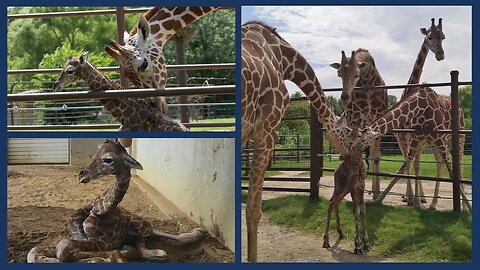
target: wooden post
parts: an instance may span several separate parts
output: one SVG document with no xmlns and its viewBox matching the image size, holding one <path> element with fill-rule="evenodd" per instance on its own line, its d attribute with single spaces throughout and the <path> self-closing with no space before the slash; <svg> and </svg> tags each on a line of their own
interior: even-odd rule
<svg viewBox="0 0 480 270">
<path fill-rule="evenodd" d="M 321 160 L 322 160 L 320 156 L 323 151 L 323 142 L 322 125 L 318 118 L 317 112 L 311 104 L 310 107 L 310 199 L 319 199 L 319 183 L 321 175 Z"/>
<path fill-rule="evenodd" d="M 125 18 L 124 16 L 125 12 L 123 7 L 116 7 L 117 30 L 118 43 L 121 45 L 124 45 L 124 41 L 125 23 Z M 122 65 L 120 65 L 120 83 L 123 88 L 128 88 L 128 80 L 124 73 L 124 69 Z"/>
<path fill-rule="evenodd" d="M 175 38 L 176 52 L 176 64 L 186 64 L 185 55 L 185 42 L 183 38 L 179 38 Z M 187 74 L 186 70 L 176 70 L 178 86 L 183 87 L 187 86 Z M 180 109 L 181 123 L 189 123 L 189 108 L 185 106 L 181 106 Z M 178 101 L 182 104 L 188 104 L 188 96 L 180 96 Z"/>
<path fill-rule="evenodd" d="M 458 88 L 458 79 L 459 73 L 456 69 L 450 72 L 451 78 L 451 100 L 452 134 L 452 171 L 453 193 L 453 209 L 457 212 L 461 211 L 460 204 L 460 166 L 459 162 L 460 158 L 459 147 L 459 111 Z"/>
</svg>

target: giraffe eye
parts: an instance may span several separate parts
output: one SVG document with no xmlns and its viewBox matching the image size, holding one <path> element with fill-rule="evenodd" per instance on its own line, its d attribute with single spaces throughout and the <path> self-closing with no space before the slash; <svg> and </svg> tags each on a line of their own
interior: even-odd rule
<svg viewBox="0 0 480 270">
<path fill-rule="evenodd" d="M 74 72 L 74 70 L 69 70 L 68 69 L 67 74 L 73 74 Z"/>
<path fill-rule="evenodd" d="M 103 161 L 104 162 L 109 164 L 113 162 L 113 159 L 111 158 L 104 158 Z"/>
</svg>

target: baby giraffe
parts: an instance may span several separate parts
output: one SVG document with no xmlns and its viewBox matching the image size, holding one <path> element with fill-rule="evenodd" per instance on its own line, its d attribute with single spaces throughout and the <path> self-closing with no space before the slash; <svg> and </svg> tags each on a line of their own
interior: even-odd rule
<svg viewBox="0 0 480 270">
<path fill-rule="evenodd" d="M 334 192 L 329 202 L 327 216 L 327 223 L 325 232 L 323 237 L 324 239 L 323 248 L 330 248 L 329 239 L 329 230 L 332 211 L 335 210 L 337 231 L 340 239 L 346 238 L 340 224 L 339 209 L 339 205 L 342 199 L 350 192 L 354 206 L 353 210 L 355 221 L 356 234 L 355 239 L 355 254 L 361 254 L 369 251 L 370 247 L 367 231 L 366 213 L 364 199 L 364 193 L 366 174 L 366 170 L 362 154 L 363 150 L 362 137 L 362 133 L 357 129 L 353 129 L 347 136 L 345 143 L 345 152 L 342 153 L 343 161 L 334 173 Z"/>
<path fill-rule="evenodd" d="M 131 98 L 117 98 L 115 99 L 100 99 L 105 108 L 122 124 L 120 131 L 189 131 L 186 127 L 180 123 L 169 117 L 143 100 Z M 91 91 L 116 90 L 123 88 L 119 84 L 111 80 L 96 68 L 92 64 L 88 62 L 88 51 L 77 57 L 70 56 L 67 60 L 61 73 L 54 85 L 54 91 L 61 91 L 77 80 L 84 80 Z"/>
<path fill-rule="evenodd" d="M 67 222 L 70 238 L 61 240 L 54 249 L 34 247 L 27 256 L 27 262 L 52 262 L 93 261 L 97 262 L 101 261 L 93 258 L 112 258 L 122 256 L 128 259 L 152 261 L 165 261 L 167 254 L 161 249 L 146 249 L 145 244 L 145 239 L 169 239 L 181 245 L 198 241 L 204 238 L 207 233 L 202 229 L 197 228 L 188 233 L 173 235 L 156 231 L 150 223 L 140 216 L 132 213 L 121 207 L 117 206 L 122 200 L 128 189 L 131 177 L 131 169 L 143 170 L 142 165 L 128 154 L 123 146 L 117 141 L 107 140 L 100 148 L 87 168 L 81 171 L 78 179 L 79 183 L 87 183 L 95 179 L 108 175 L 116 175 L 116 180 L 114 184 L 90 203 L 75 211 Z M 124 246 L 133 244 L 135 248 Z"/>
</svg>

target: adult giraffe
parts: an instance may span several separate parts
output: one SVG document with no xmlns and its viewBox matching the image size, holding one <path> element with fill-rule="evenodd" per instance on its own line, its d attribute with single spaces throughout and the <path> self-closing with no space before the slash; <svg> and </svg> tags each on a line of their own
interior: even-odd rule
<svg viewBox="0 0 480 270">
<path fill-rule="evenodd" d="M 117 60 L 124 69 L 125 75 L 136 87 L 147 88 L 165 88 L 167 77 L 167 73 L 166 64 L 163 52 L 163 47 L 177 32 L 208 13 L 219 8 L 217 7 L 155 7 L 145 13 L 145 15 L 139 15 L 136 27 L 133 28 L 130 34 L 125 33 L 124 39 L 125 45 L 121 45 L 117 42 L 113 40 L 105 48 L 106 52 L 111 56 Z M 169 111 L 164 97 L 154 97 L 149 99 L 153 104 L 163 112 Z"/>
<path fill-rule="evenodd" d="M 253 262 L 257 261 L 257 237 L 258 225 L 261 215 L 262 193 L 265 172 L 272 154 L 275 142 L 278 137 L 281 120 L 286 110 L 289 100 L 289 94 L 283 80 L 289 80 L 295 83 L 306 95 L 317 112 L 319 119 L 327 129 L 327 133 L 336 149 L 343 153 L 343 143 L 340 139 L 349 131 L 339 124 L 338 118 L 334 113 L 323 92 L 320 83 L 316 77 L 314 71 L 303 56 L 278 34 L 275 29 L 260 22 L 248 22 L 242 26 L 241 40 L 242 44 L 242 147 L 249 139 L 254 141 L 253 157 L 250 176 L 246 210 L 248 253 L 248 261 Z"/>
<path fill-rule="evenodd" d="M 438 25 L 435 25 L 435 19 L 432 17 L 430 28 L 420 28 L 420 32 L 425 36 L 419 51 L 417 57 L 407 84 L 418 84 L 420 81 L 426 59 L 430 51 L 434 54 L 437 61 L 441 61 L 444 60 L 445 56 L 442 43 L 445 38 L 443 31 L 442 18 L 439 19 Z M 410 139 L 410 136 L 416 136 L 415 134 L 401 133 L 394 134 L 405 159 L 408 152 L 408 147 L 407 143 Z M 412 182 L 411 179 L 407 179 L 407 185 L 406 196 L 404 199 L 408 205 L 419 205 L 418 199 L 413 196 Z M 418 91 L 418 87 L 406 87 L 402 93 L 401 100 Z M 420 148 L 414 162 L 418 164 L 414 168 L 414 172 L 417 177 L 419 175 L 420 165 L 420 157 L 423 149 Z M 420 200 L 423 204 L 426 202 L 422 185 L 420 180 L 417 180 L 419 190 L 417 191 L 420 195 Z M 437 182 L 435 188 L 435 195 L 430 209 L 435 209 L 436 202 L 438 201 L 437 195 L 439 191 L 439 182 Z M 437 163 L 437 177 L 441 177 L 443 167 L 443 163 Z M 410 174 L 410 165 L 407 165 L 407 174 Z M 439 98 L 449 98 L 447 97 L 439 96 Z M 449 114 L 451 112 L 444 112 Z M 447 99 L 445 102 L 449 102 Z"/>
<path fill-rule="evenodd" d="M 385 86 L 385 83 L 377 68 L 373 57 L 368 50 L 360 48 L 355 51 L 352 51 L 351 55 L 348 59 L 344 51 L 341 52 L 341 63 L 332 63 L 331 66 L 337 70 L 338 75 L 342 80 L 342 86 L 341 103 L 345 109 L 343 115 L 346 121 L 354 128 L 360 129 L 365 127 L 388 110 L 388 100 L 387 89 L 365 89 L 353 91 L 355 87 L 380 86 Z M 373 141 L 369 148 L 370 156 L 373 161 L 373 172 L 379 173 L 379 163 L 381 156 L 380 144 L 381 140 L 380 137 Z M 375 174 L 372 178 L 372 183 L 373 199 L 376 199 L 380 193 L 380 178 Z"/>
</svg>

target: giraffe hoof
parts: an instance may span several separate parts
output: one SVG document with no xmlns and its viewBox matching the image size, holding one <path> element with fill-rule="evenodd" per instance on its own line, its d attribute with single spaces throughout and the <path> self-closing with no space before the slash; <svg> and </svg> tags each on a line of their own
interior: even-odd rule
<svg viewBox="0 0 480 270">
<path fill-rule="evenodd" d="M 324 242 L 322 246 L 324 248 L 330 248 L 331 247 L 329 243 L 328 242 Z"/>
<path fill-rule="evenodd" d="M 347 235 L 342 232 L 340 232 L 339 235 L 339 239 L 346 239 L 347 237 Z"/>
<path fill-rule="evenodd" d="M 151 250 L 145 250 L 142 255 L 144 259 L 148 261 L 161 262 L 166 261 L 167 257 L 167 253 L 164 251 L 160 249 L 153 249 Z"/>
<path fill-rule="evenodd" d="M 420 201 L 421 203 L 426 204 L 427 202 L 428 201 L 424 198 L 423 197 Z"/>
<path fill-rule="evenodd" d="M 369 243 L 365 243 L 363 249 L 362 250 L 367 253 L 368 252 L 370 251 L 372 247 L 371 246 Z"/>
<path fill-rule="evenodd" d="M 402 201 L 403 203 L 404 201 L 404 203 L 408 201 L 406 196 L 403 196 Z"/>
<path fill-rule="evenodd" d="M 436 206 L 432 205 L 430 205 L 428 209 L 428 210 L 432 211 L 436 211 Z"/>
<path fill-rule="evenodd" d="M 355 248 L 354 253 L 358 255 L 364 254 L 363 253 L 363 252 L 362 248 Z"/>
</svg>

